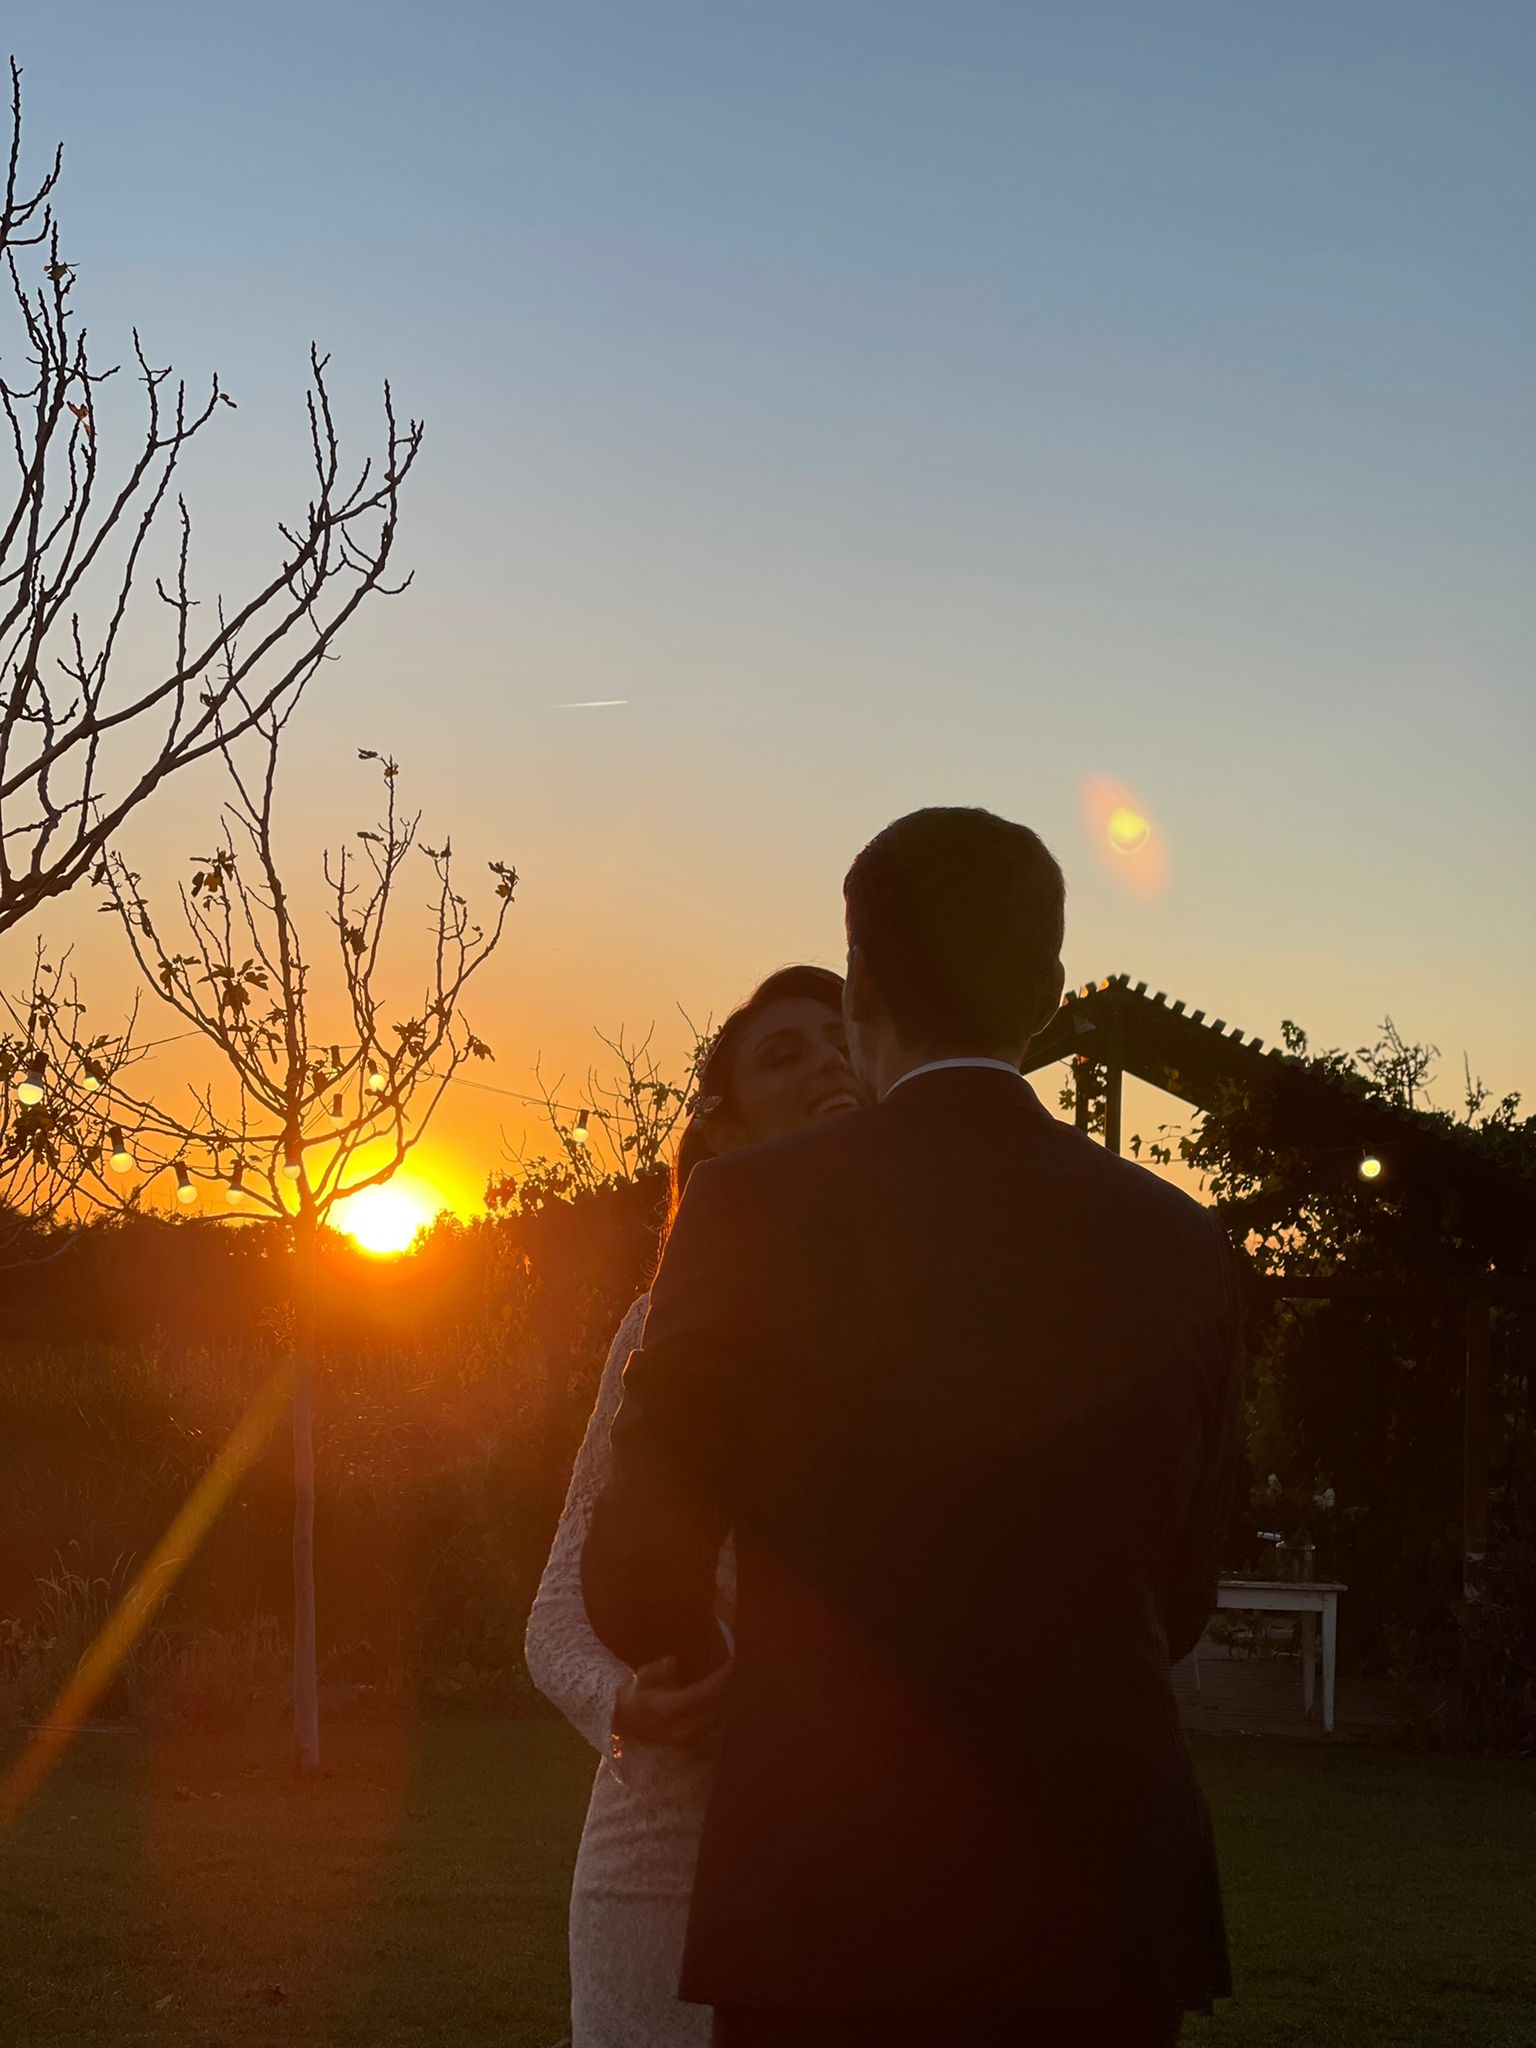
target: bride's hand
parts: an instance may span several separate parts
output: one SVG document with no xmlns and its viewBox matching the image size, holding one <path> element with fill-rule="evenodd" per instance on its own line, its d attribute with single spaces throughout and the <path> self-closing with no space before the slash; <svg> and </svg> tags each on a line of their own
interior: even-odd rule
<svg viewBox="0 0 1536 2048">
<path fill-rule="evenodd" d="M 684 1746 L 713 1730 L 732 1668 L 728 1659 L 702 1679 L 686 1686 L 676 1683 L 676 1659 L 670 1656 L 639 1668 L 619 1692 L 614 1707 L 614 1732 L 622 1741 L 663 1746 Z"/>
</svg>

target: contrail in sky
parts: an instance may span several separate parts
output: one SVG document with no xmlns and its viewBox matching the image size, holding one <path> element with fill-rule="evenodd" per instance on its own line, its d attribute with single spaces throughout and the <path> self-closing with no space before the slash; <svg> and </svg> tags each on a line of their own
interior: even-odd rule
<svg viewBox="0 0 1536 2048">
<path fill-rule="evenodd" d="M 563 709 L 581 709 L 614 708 L 627 705 L 630 699 L 613 699 L 611 700 L 588 700 L 557 704 L 552 708 Z"/>
</svg>

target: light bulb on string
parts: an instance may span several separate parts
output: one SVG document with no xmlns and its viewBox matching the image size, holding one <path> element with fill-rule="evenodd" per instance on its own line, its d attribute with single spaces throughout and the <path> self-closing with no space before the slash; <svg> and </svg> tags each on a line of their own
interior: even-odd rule
<svg viewBox="0 0 1536 2048">
<path fill-rule="evenodd" d="M 379 1062 L 375 1060 L 370 1065 L 366 1084 L 369 1091 L 376 1094 L 386 1093 L 389 1083 Z"/>
<path fill-rule="evenodd" d="M 177 1187 L 177 1201 L 184 1205 L 191 1205 L 197 1201 L 197 1191 L 186 1165 L 183 1161 L 176 1161 L 173 1166 Z"/>
<path fill-rule="evenodd" d="M 44 1098 L 46 1083 L 44 1057 L 39 1054 L 31 1058 L 17 1087 L 18 1100 L 24 1105 L 30 1107 L 40 1104 Z"/>
<path fill-rule="evenodd" d="M 82 1076 L 82 1087 L 86 1093 L 97 1093 L 104 1085 L 106 1080 L 105 1070 L 99 1061 L 90 1057 L 84 1062 Z"/>
<path fill-rule="evenodd" d="M 1384 1172 L 1384 1163 L 1380 1157 L 1368 1152 L 1361 1159 L 1357 1170 L 1359 1178 L 1364 1182 L 1372 1183 L 1380 1179 Z"/>
<path fill-rule="evenodd" d="M 291 1144 L 286 1148 L 282 1172 L 290 1180 L 297 1181 L 302 1173 L 302 1154 L 297 1144 Z"/>
<path fill-rule="evenodd" d="M 345 1121 L 345 1107 L 343 1097 L 339 1092 L 332 1096 L 330 1107 L 330 1114 L 334 1122 L 339 1123 Z"/>
<path fill-rule="evenodd" d="M 244 1198 L 245 1191 L 243 1181 L 244 1169 L 242 1161 L 236 1160 L 232 1166 L 226 1191 L 226 1200 L 230 1206 L 237 1206 Z"/>
<path fill-rule="evenodd" d="M 340 1045 L 332 1044 L 329 1049 L 330 1055 L 330 1072 L 333 1079 L 339 1077 L 341 1068 Z"/>
<path fill-rule="evenodd" d="M 588 1143 L 591 1111 L 583 1107 L 579 1112 L 571 1133 L 573 1142 L 583 1146 Z"/>
<path fill-rule="evenodd" d="M 114 1171 L 124 1173 L 131 1171 L 135 1163 L 133 1157 L 126 1144 L 122 1130 L 115 1125 L 110 1128 L 109 1137 L 111 1148 L 110 1163 Z"/>
</svg>

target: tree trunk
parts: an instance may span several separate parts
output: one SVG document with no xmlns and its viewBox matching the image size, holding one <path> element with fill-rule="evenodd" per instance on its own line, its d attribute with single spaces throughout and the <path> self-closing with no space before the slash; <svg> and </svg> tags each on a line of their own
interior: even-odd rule
<svg viewBox="0 0 1536 2048">
<path fill-rule="evenodd" d="M 314 1331 L 314 1223 L 302 1215 L 296 1226 L 294 1312 L 295 1375 L 292 1408 L 294 1463 L 293 1573 L 294 1583 L 293 1659 L 294 1756 L 297 1773 L 315 1772 L 320 1762 L 319 1736 L 315 1569 L 314 1564 L 315 1481 L 313 1421 Z"/>
<path fill-rule="evenodd" d="M 1463 1522 L 1463 1593 L 1468 1601 L 1482 1598 L 1486 1589 L 1486 1556 L 1488 1544 L 1490 1360 L 1492 1347 L 1492 1310 L 1488 1292 L 1474 1288 L 1468 1293 L 1465 1315 L 1466 1366 L 1465 1371 L 1463 1434 L 1464 1495 Z"/>
</svg>

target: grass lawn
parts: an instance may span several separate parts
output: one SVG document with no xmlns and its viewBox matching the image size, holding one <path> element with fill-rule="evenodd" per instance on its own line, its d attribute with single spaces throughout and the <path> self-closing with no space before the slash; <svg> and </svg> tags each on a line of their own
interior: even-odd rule
<svg viewBox="0 0 1536 2048">
<path fill-rule="evenodd" d="M 0 1850 L 0 2040 L 7 2048 L 96 2043 L 242 2048 L 263 2044 L 548 2048 L 565 2033 L 564 1902 L 591 1766 L 578 1741 L 553 1723 L 439 1720 L 416 1727 L 340 1726 L 329 1731 L 331 1767 L 319 1783 L 295 1785 L 276 1738 L 92 1735 L 81 1739 Z M 1240 1996 L 1186 2035 L 1196 2048 L 1527 2048 L 1536 2042 L 1536 1771 L 1518 1766 L 1206 1738 L 1197 1748 L 1223 1850 Z"/>
</svg>

